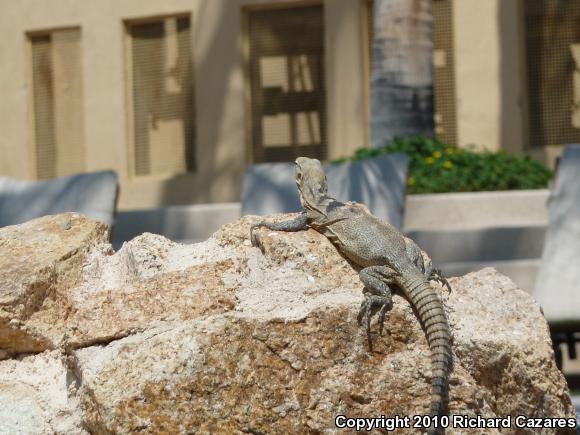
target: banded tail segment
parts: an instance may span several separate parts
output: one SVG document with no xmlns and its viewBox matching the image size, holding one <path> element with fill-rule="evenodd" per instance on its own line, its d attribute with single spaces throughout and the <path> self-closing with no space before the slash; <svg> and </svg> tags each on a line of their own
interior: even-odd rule
<svg viewBox="0 0 580 435">
<path fill-rule="evenodd" d="M 410 276 L 404 279 L 401 275 L 399 284 L 408 299 L 418 312 L 419 319 L 425 330 L 432 357 L 432 379 L 431 417 L 442 415 L 444 405 L 448 398 L 448 384 L 452 361 L 451 337 L 449 325 L 443 309 L 443 305 L 436 291 L 425 277 L 417 270 L 403 276 Z M 433 427 L 428 433 L 439 433 Z"/>
</svg>

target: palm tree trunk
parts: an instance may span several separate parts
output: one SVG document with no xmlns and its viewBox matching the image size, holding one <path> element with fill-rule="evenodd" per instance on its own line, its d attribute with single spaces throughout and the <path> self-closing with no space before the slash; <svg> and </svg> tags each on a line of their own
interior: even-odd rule
<svg viewBox="0 0 580 435">
<path fill-rule="evenodd" d="M 371 142 L 373 147 L 383 146 L 397 136 L 403 136 L 421 133 L 431 135 L 433 130 L 432 34 L 431 0 L 374 0 L 373 11 L 373 55 L 371 70 Z"/>
</svg>

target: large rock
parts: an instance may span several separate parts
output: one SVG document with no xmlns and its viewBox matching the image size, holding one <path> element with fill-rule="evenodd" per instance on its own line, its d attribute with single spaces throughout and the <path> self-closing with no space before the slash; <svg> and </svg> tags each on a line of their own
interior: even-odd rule
<svg viewBox="0 0 580 435">
<path fill-rule="evenodd" d="M 5 227 L 0 230 L 0 359 L 10 353 L 32 352 L 45 350 L 53 344 L 43 329 L 31 329 L 27 327 L 30 318 L 37 313 L 56 310 L 61 314 L 66 313 L 71 302 L 70 291 L 79 284 L 83 266 L 86 262 L 86 257 L 94 246 L 105 243 L 108 236 L 107 227 L 75 213 L 68 213 L 59 215 L 47 216 L 19 225 Z"/>
<path fill-rule="evenodd" d="M 53 290 L 9 328 L 17 331 L 10 352 L 23 348 L 18 341 L 41 337 L 34 351 L 55 348 L 36 355 L 0 362 L 0 409 L 10 406 L 10 416 L 23 415 L 38 429 L 29 433 L 62 433 L 85 430 L 91 433 L 334 433 L 335 416 L 410 416 L 427 414 L 430 398 L 430 358 L 425 336 L 407 300 L 396 295 L 383 338 L 374 334 L 374 352 L 369 354 L 365 332 L 356 323 L 362 288 L 356 273 L 327 240 L 314 231 L 287 233 L 259 230 L 259 250 L 249 244 L 249 226 L 258 218 L 246 217 L 224 227 L 206 242 L 194 245 L 177 245 L 159 236 L 145 234 L 124 245 L 116 254 L 100 236 L 65 238 L 60 243 L 75 245 L 79 262 L 67 273 L 68 279 L 59 280 L 58 266 Z M 441 290 L 454 337 L 455 362 L 450 384 L 450 413 L 486 416 L 575 417 L 565 380 L 555 365 L 546 322 L 530 296 L 491 268 L 451 280 L 452 293 Z M 37 260 L 51 256 L 51 234 L 62 215 L 29 223 L 11 230 L 47 243 L 34 245 Z M 49 404 L 31 389 L 24 374 L 36 369 L 39 382 L 69 398 Z M 517 429 L 512 418 L 512 427 L 501 433 L 574 433 L 566 429 Z M 0 299 L 18 276 L 13 266 L 11 275 L 1 274 Z M 495 429 L 471 429 L 471 433 L 500 433 Z M 4 265 L 19 258 L 4 251 Z M 455 428 L 446 433 L 467 433 L 466 429 Z M 66 385 L 55 373 L 67 373 Z"/>
<path fill-rule="evenodd" d="M 71 373 L 61 355 L 58 351 L 49 351 L 36 355 L 10 360 L 0 361 L 0 434 L 6 435 L 45 434 L 81 435 L 87 433 L 83 426 L 83 414 L 81 410 L 75 384 L 71 382 Z"/>
</svg>

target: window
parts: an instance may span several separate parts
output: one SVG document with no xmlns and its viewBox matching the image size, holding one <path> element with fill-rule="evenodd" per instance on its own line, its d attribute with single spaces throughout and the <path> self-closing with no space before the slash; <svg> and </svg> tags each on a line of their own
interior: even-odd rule
<svg viewBox="0 0 580 435">
<path fill-rule="evenodd" d="M 254 162 L 288 161 L 300 156 L 308 156 L 323 159 L 326 155 L 323 10 L 321 5 L 265 10 L 248 10 L 249 73 L 251 93 L 251 133 Z"/>
<path fill-rule="evenodd" d="M 138 176 L 149 175 L 172 175 L 194 170 L 194 142 L 192 56 L 190 18 L 186 16 L 157 19 L 153 21 L 128 23 L 129 48 L 130 116 L 132 124 L 132 173 Z"/>
<path fill-rule="evenodd" d="M 51 178 L 81 172 L 85 169 L 84 140 L 82 102 L 81 48 L 80 44 L 81 34 L 79 27 L 29 35 L 31 59 L 33 130 L 33 138 L 36 176 L 40 179 Z"/>
<path fill-rule="evenodd" d="M 580 142 L 580 25 L 580 1 L 543 0 L 543 1 L 524 1 L 525 18 L 529 124 L 530 142 L 532 146 L 554 145 Z"/>
<path fill-rule="evenodd" d="M 433 44 L 433 76 L 434 98 L 434 119 L 435 135 L 444 142 L 451 145 L 457 145 L 456 109 L 455 94 L 455 75 L 453 33 L 452 0 L 433 0 L 432 4 L 433 24 L 432 32 Z"/>
</svg>

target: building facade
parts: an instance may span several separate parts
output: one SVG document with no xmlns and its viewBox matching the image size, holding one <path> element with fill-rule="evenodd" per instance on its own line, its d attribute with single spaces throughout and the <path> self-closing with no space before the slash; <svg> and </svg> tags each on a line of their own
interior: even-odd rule
<svg viewBox="0 0 580 435">
<path fill-rule="evenodd" d="M 325 159 L 342 157 L 369 143 L 369 75 L 372 4 L 369 0 L 170 0 L 145 2 L 137 0 L 19 0 L 0 0 L 0 96 L 0 175 L 29 179 L 42 179 L 79 172 L 113 168 L 120 176 L 120 209 L 152 208 L 164 205 L 238 201 L 244 169 L 249 163 L 286 160 L 305 154 Z M 580 8 L 568 5 L 566 25 L 561 29 L 555 26 L 562 8 L 556 0 L 433 0 L 433 62 L 436 133 L 449 143 L 461 146 L 473 144 L 520 153 L 529 152 L 550 164 L 563 144 L 580 137 L 575 104 L 580 74 L 576 69 L 576 36 L 572 24 Z M 559 40 L 557 52 L 550 52 L 548 40 Z"/>
</svg>

